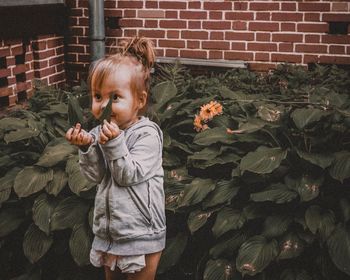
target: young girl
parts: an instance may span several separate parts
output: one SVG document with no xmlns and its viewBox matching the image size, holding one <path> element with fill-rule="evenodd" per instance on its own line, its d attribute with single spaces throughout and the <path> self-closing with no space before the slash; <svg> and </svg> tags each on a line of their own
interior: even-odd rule
<svg viewBox="0 0 350 280">
<path fill-rule="evenodd" d="M 134 279 L 150 280 L 154 279 L 161 253 L 165 246 L 165 206 L 163 184 L 162 153 L 162 133 L 159 127 L 147 118 L 141 115 L 147 103 L 150 78 L 150 71 L 155 59 L 153 46 L 150 40 L 143 38 L 135 38 L 122 44 L 120 52 L 112 56 L 97 61 L 90 70 L 89 77 L 89 83 L 92 95 L 92 113 L 95 118 L 99 118 L 111 97 L 113 98 L 111 120 L 107 121 L 88 132 L 82 130 L 79 123 L 67 131 L 66 138 L 72 144 L 79 146 L 79 161 L 82 173 L 90 180 L 98 184 L 94 210 L 93 231 L 95 235 L 90 254 L 90 262 L 97 267 L 104 266 L 106 279 Z"/>
</svg>

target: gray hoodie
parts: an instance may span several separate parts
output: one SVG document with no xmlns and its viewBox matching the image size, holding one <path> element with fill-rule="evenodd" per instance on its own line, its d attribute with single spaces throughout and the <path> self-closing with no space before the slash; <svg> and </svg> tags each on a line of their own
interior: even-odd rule
<svg viewBox="0 0 350 280">
<path fill-rule="evenodd" d="M 102 145 L 97 142 L 100 126 L 96 127 L 89 132 L 94 135 L 95 140 L 86 152 L 79 151 L 79 160 L 81 171 L 90 180 L 98 185 L 95 200 L 93 231 L 95 235 L 92 247 L 96 250 L 106 251 L 118 255 L 134 255 L 147 254 L 163 250 L 165 246 L 165 201 L 163 185 L 164 172 L 162 166 L 162 149 L 163 143 L 162 132 L 157 124 L 142 116 L 136 123 L 121 132 L 119 136 Z"/>
</svg>

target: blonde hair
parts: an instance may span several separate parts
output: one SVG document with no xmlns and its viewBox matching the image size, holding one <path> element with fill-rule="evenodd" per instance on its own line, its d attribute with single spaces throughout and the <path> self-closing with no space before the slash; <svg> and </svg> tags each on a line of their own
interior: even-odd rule
<svg viewBox="0 0 350 280">
<path fill-rule="evenodd" d="M 134 70 L 130 81 L 133 94 L 137 94 L 145 91 L 148 93 L 150 85 L 150 76 L 151 70 L 155 61 L 155 54 L 153 42 L 149 39 L 144 37 L 134 37 L 120 42 L 117 53 L 105 58 L 99 59 L 91 65 L 88 78 L 88 84 L 91 91 L 97 88 L 101 88 L 103 82 L 109 75 L 113 74 L 120 64 L 127 64 L 132 65 Z"/>
</svg>

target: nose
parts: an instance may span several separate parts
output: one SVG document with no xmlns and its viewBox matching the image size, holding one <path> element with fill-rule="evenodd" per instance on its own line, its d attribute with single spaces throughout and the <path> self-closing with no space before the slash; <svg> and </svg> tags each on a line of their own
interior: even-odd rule
<svg viewBox="0 0 350 280">
<path fill-rule="evenodd" d="M 107 99 L 103 101 L 101 105 L 101 110 L 104 110 L 106 107 L 109 101 L 109 99 Z"/>
</svg>

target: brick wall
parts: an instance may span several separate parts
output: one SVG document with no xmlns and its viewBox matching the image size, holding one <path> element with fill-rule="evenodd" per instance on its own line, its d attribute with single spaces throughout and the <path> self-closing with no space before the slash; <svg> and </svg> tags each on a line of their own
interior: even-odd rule
<svg viewBox="0 0 350 280">
<path fill-rule="evenodd" d="M 350 22 L 350 1 L 245 1 L 241 0 L 223 1 L 196 1 L 192 0 L 182 1 L 114 0 L 105 0 L 105 4 L 107 53 L 113 50 L 113 46 L 119 38 L 133 36 L 137 34 L 154 39 L 157 49 L 157 56 L 208 59 L 245 60 L 253 70 L 266 70 L 275 67 L 278 63 L 287 62 L 305 65 L 309 63 L 323 63 L 350 64 L 350 43 L 349 26 L 344 35 L 329 35 L 330 22 Z M 69 53 L 70 78 L 77 81 L 81 75 L 80 71 L 86 71 L 88 64 L 88 17 L 87 0 L 70 0 L 71 12 L 71 25 L 72 35 L 68 49 Z M 115 28 L 116 22 L 119 28 Z"/>
</svg>

